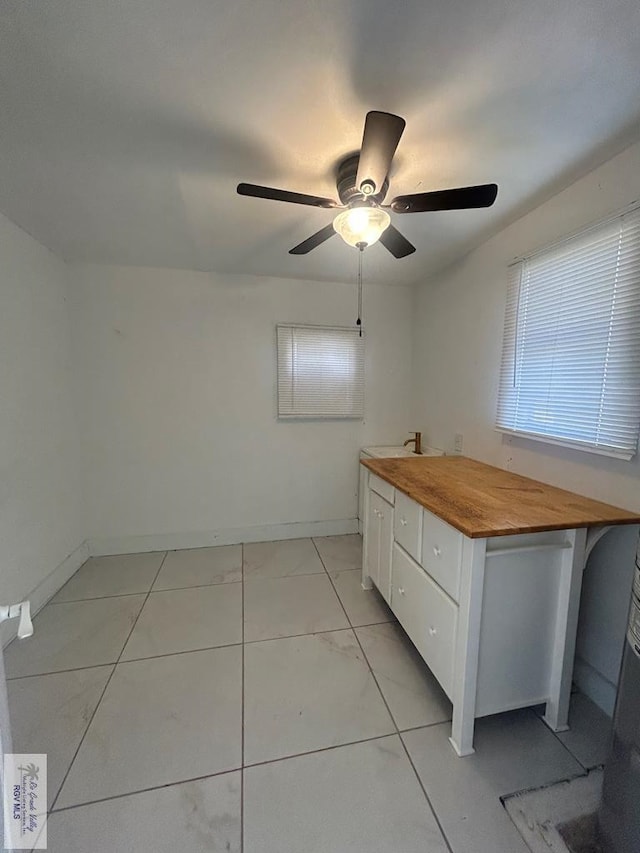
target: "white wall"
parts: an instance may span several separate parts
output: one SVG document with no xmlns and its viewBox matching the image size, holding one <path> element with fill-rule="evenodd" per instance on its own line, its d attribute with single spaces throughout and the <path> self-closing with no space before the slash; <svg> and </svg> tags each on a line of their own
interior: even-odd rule
<svg viewBox="0 0 640 853">
<path fill-rule="evenodd" d="M 73 269 L 75 349 L 78 364 L 89 536 L 94 552 L 213 544 L 242 528 L 244 537 L 265 536 L 264 526 L 336 520 L 335 532 L 356 529 L 358 448 L 367 443 L 400 441 L 410 427 L 411 289 L 364 285 L 364 320 L 366 331 L 366 422 L 278 422 L 275 405 L 275 323 L 287 321 L 349 325 L 356 320 L 356 285 L 272 279 L 156 269 L 80 265 Z M 304 535 L 304 528 L 288 528 L 277 535 Z"/>
<path fill-rule="evenodd" d="M 625 462 L 518 438 L 502 437 L 494 428 L 506 289 L 506 266 L 513 260 L 624 207 L 640 198 L 640 143 L 622 153 L 508 227 L 454 265 L 417 288 L 414 317 L 413 350 L 414 401 L 413 420 L 426 432 L 429 442 L 452 450 L 454 432 L 462 432 L 466 455 L 633 510 L 640 510 L 640 459 Z M 599 545 L 586 571 L 578 648 L 578 676 L 604 708 L 611 709 L 618 670 L 631 579 L 635 529 L 612 534 Z"/>
<path fill-rule="evenodd" d="M 65 265 L 47 250 L 0 214 L 0 601 L 5 604 L 31 595 L 36 608 L 67 578 L 60 575 L 74 570 L 84 559 L 77 554 L 72 566 L 64 561 L 81 545 L 84 538 L 81 508 L 77 426 L 73 408 L 70 351 L 70 328 L 67 299 L 68 271 Z M 4 629 L 4 639 L 12 633 Z"/>
</svg>

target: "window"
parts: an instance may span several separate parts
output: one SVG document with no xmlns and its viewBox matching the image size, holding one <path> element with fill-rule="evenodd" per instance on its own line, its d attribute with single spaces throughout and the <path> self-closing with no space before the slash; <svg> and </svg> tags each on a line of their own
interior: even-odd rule
<svg viewBox="0 0 640 853">
<path fill-rule="evenodd" d="M 496 428 L 504 432 L 518 434 L 628 459 L 636 453 L 640 420 L 640 209 L 636 209 L 510 266 Z"/>
<path fill-rule="evenodd" d="M 319 326 L 277 325 L 278 392 L 278 415 L 282 418 L 362 418 L 364 414 L 364 339 L 357 328 Z"/>
</svg>

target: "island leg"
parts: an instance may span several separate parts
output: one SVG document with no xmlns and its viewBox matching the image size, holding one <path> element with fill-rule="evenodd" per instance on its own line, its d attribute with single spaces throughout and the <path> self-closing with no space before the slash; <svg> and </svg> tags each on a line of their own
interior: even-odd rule
<svg viewBox="0 0 640 853">
<path fill-rule="evenodd" d="M 580 600 L 583 573 L 585 565 L 586 528 L 565 531 L 572 546 L 564 550 L 562 556 L 558 595 L 558 602 L 549 685 L 549 697 L 543 719 L 554 732 L 565 731 L 569 728 L 568 723 L 569 708 Z"/>
<path fill-rule="evenodd" d="M 454 668 L 452 733 L 449 740 L 456 753 L 460 756 L 467 756 L 474 752 L 473 745 L 481 620 L 485 565 L 486 539 L 469 539 L 465 537 L 463 547 L 459 609 Z"/>
</svg>

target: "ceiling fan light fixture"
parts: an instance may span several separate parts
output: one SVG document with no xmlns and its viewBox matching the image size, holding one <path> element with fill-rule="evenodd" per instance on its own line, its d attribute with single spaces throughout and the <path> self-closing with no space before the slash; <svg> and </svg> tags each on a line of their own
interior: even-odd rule
<svg viewBox="0 0 640 853">
<path fill-rule="evenodd" d="M 289 250 L 290 255 L 306 255 L 338 233 L 348 245 L 361 249 L 379 240 L 384 248 L 395 258 L 401 259 L 417 250 L 390 221 L 390 217 L 380 206 L 389 188 L 389 176 L 397 147 L 405 127 L 405 119 L 392 114 L 374 110 L 367 112 L 360 150 L 345 157 L 338 165 L 336 176 L 336 188 L 339 201 L 309 194 L 241 182 L 237 187 L 238 194 L 258 198 L 331 209 L 345 206 L 346 210 L 314 234 Z M 462 210 L 489 207 L 495 202 L 498 190 L 496 183 L 396 196 L 384 207 L 398 214 L 411 214 L 431 211 Z"/>
<path fill-rule="evenodd" d="M 387 212 L 377 207 L 360 206 L 351 208 L 337 215 L 333 222 L 333 228 L 349 246 L 358 247 L 360 243 L 369 246 L 376 242 L 390 224 L 390 217 Z"/>
</svg>

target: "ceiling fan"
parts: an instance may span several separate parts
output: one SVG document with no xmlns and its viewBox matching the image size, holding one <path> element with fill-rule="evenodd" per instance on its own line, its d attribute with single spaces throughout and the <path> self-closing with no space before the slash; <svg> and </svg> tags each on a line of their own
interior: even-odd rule
<svg viewBox="0 0 640 853">
<path fill-rule="evenodd" d="M 248 196 L 331 209 L 342 209 L 333 222 L 290 250 L 290 254 L 299 255 L 306 254 L 338 232 L 349 245 L 362 249 L 378 240 L 396 258 L 402 258 L 417 250 L 391 223 L 391 218 L 387 210 L 400 214 L 447 210 L 490 207 L 496 199 L 498 188 L 495 183 L 483 185 L 397 196 L 387 205 L 382 204 L 389 188 L 388 177 L 393 157 L 405 127 L 405 120 L 398 116 L 381 111 L 369 111 L 366 117 L 360 152 L 344 159 L 338 166 L 336 187 L 340 203 L 332 199 L 241 182 L 237 187 L 238 194 Z"/>
</svg>

